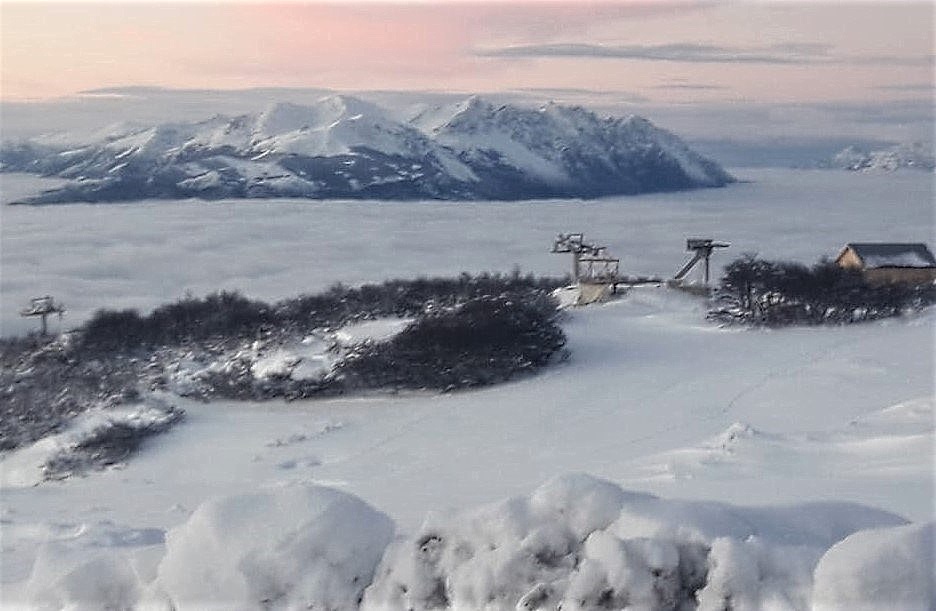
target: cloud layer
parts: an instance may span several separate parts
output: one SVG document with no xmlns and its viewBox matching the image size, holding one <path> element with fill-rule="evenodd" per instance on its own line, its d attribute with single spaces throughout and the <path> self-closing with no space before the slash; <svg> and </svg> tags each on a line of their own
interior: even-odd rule
<svg viewBox="0 0 936 611">
<path fill-rule="evenodd" d="M 933 55 L 911 56 L 888 56 L 882 55 L 838 56 L 831 54 L 831 45 L 821 43 L 781 44 L 752 47 L 726 46 L 695 43 L 683 43 L 644 45 L 606 45 L 586 43 L 552 43 L 542 44 L 517 45 L 477 50 L 476 54 L 483 57 L 518 58 L 596 58 L 695 63 L 732 64 L 866 64 L 919 66 L 933 63 Z"/>
</svg>

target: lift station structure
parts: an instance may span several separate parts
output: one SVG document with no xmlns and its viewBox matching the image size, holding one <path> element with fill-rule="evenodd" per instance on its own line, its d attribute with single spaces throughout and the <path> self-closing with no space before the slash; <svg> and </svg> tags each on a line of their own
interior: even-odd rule
<svg viewBox="0 0 936 611">
<path fill-rule="evenodd" d="M 41 335 L 47 335 L 47 317 L 52 314 L 58 314 L 60 320 L 66 311 L 65 307 L 60 303 L 55 302 L 52 296 L 47 295 L 42 297 L 32 298 L 29 307 L 20 311 L 20 315 L 24 317 L 40 317 L 41 321 Z"/>
<path fill-rule="evenodd" d="M 710 258 L 715 249 L 730 247 L 729 243 L 707 238 L 687 238 L 686 249 L 693 254 L 669 282 L 661 277 L 622 275 L 620 269 L 620 259 L 609 254 L 607 247 L 586 241 L 583 233 L 561 233 L 556 236 L 551 252 L 572 254 L 572 279 L 577 285 L 608 286 L 614 293 L 619 285 L 630 286 L 645 284 L 661 284 L 666 283 L 680 287 L 691 270 L 701 263 L 704 287 L 708 288 L 710 280 Z"/>
<path fill-rule="evenodd" d="M 683 280 L 688 274 L 698 263 L 702 262 L 703 268 L 703 284 L 708 287 L 710 280 L 710 258 L 714 250 L 718 248 L 727 248 L 731 243 L 718 241 L 708 238 L 688 238 L 687 243 L 686 250 L 695 253 L 690 259 L 676 274 L 672 280 L 679 282 Z"/>
</svg>

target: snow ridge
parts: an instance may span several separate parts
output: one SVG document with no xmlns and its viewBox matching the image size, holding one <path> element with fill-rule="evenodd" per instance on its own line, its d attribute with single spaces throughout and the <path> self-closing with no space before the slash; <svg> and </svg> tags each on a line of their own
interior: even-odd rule
<svg viewBox="0 0 936 611">
<path fill-rule="evenodd" d="M 277 102 L 257 113 L 231 117 L 220 114 L 202 121 L 141 126 L 123 123 L 85 135 L 55 134 L 4 145 L 0 152 L 0 170 L 29 172 L 70 179 L 64 187 L 45 192 L 26 203 L 134 200 L 144 198 L 252 198 L 275 197 L 401 199 L 489 199 L 510 200 L 555 197 L 589 197 L 722 186 L 734 180 L 715 163 L 691 151 L 678 137 L 639 117 L 601 118 L 584 108 L 549 104 L 537 110 L 506 105 L 497 107 L 475 96 L 453 105 L 425 109 L 407 122 L 395 119 L 378 106 L 349 96 L 330 95 L 309 106 Z"/>
</svg>

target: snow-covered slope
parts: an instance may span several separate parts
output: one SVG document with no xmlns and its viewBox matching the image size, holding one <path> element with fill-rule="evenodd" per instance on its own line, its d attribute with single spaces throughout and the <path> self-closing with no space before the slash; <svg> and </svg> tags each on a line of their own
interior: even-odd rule
<svg viewBox="0 0 936 611">
<path fill-rule="evenodd" d="M 677 137 L 640 117 L 602 118 L 581 107 L 550 104 L 535 110 L 507 105 L 496 107 L 476 96 L 461 103 L 444 108 L 430 109 L 414 118 L 414 122 L 469 162 L 478 174 L 495 183 L 503 196 L 539 187 L 548 193 L 565 192 L 570 195 L 603 195 L 680 189 L 698 186 L 722 186 L 732 178 L 714 163 L 693 152 Z"/>
<path fill-rule="evenodd" d="M 932 145 L 915 142 L 915 143 L 895 145 L 889 148 L 877 150 L 866 150 L 853 146 L 847 147 L 820 165 L 825 167 L 855 171 L 869 172 L 893 171 L 905 168 L 933 171 L 936 166 Z"/>
<path fill-rule="evenodd" d="M 557 196 L 594 196 L 721 186 L 733 180 L 723 169 L 689 150 L 679 139 L 640 118 L 602 119 L 581 108 L 550 105 L 538 110 L 493 106 L 475 97 L 453 106 L 428 108 L 410 121 L 399 121 L 374 104 L 350 97 L 333 95 L 308 106 L 286 103 L 273 104 L 259 113 L 230 117 L 219 115 L 203 121 L 143 127 L 122 123 L 86 136 L 55 134 L 17 143 L 6 143 L 0 153 L 0 168 L 7 171 L 25 171 L 70 179 L 68 184 L 29 200 L 36 203 L 132 200 L 150 197 L 175 198 L 265 197 L 429 199 L 522 199 Z"/>
</svg>

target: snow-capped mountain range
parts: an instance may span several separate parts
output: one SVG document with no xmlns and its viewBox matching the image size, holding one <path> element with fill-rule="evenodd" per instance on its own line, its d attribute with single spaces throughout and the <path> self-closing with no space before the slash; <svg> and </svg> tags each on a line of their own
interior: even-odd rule
<svg viewBox="0 0 936 611">
<path fill-rule="evenodd" d="M 203 121 L 153 125 L 116 124 L 91 135 L 53 134 L 1 146 L 0 170 L 29 172 L 69 179 L 64 186 L 38 195 L 26 203 L 123 201 L 147 198 L 262 198 L 269 197 L 394 199 L 507 200 L 554 197 L 590 197 L 722 186 L 735 180 L 716 163 L 690 150 L 678 137 L 637 116 L 602 118 L 584 108 L 550 104 L 538 109 L 493 105 L 475 96 L 455 104 L 421 107 L 402 119 L 367 101 L 334 94 L 308 106 L 275 103 L 261 112 L 233 117 L 218 115 Z"/>
<path fill-rule="evenodd" d="M 853 146 L 846 147 L 820 166 L 831 168 L 865 172 L 882 171 L 892 171 L 904 168 L 909 168 L 933 171 L 936 166 L 932 145 L 928 146 L 922 143 L 918 143 L 902 144 L 879 150 L 867 150 Z"/>
</svg>

